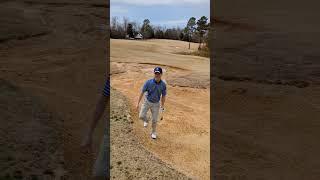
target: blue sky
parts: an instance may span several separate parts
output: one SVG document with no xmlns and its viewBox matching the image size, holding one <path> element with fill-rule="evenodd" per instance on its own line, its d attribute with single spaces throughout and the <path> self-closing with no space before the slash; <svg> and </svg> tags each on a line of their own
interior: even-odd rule
<svg viewBox="0 0 320 180">
<path fill-rule="evenodd" d="M 168 28 L 175 27 L 185 27 L 186 24 L 189 18 L 193 16 L 197 19 L 203 16 L 210 17 L 210 0 L 110 0 L 111 3 L 110 8 L 110 13 L 111 17 L 116 16 L 122 21 L 122 17 L 128 17 L 130 21 L 137 21 L 142 24 L 143 20 L 147 18 L 149 19 L 152 25 L 159 25 L 164 26 Z"/>
</svg>

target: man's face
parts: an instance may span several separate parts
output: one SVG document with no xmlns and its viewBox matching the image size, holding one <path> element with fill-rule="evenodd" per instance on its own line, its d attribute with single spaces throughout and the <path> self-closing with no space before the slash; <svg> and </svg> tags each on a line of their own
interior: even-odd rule
<svg viewBox="0 0 320 180">
<path fill-rule="evenodd" d="M 157 72 L 155 73 L 154 74 L 156 80 L 160 80 L 162 75 L 163 74 Z"/>
</svg>

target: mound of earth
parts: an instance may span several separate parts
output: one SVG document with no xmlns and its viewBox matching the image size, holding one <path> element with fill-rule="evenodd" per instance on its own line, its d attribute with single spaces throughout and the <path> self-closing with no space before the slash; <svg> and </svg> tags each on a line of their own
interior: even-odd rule
<svg viewBox="0 0 320 180">
<path fill-rule="evenodd" d="M 175 67 L 164 65 L 159 65 L 150 63 L 127 63 L 111 62 L 111 75 L 116 75 L 124 73 L 129 73 L 129 71 L 134 72 L 143 72 L 144 74 L 148 74 L 152 71 L 155 66 L 160 66 L 163 68 L 166 82 L 172 86 L 196 88 L 204 89 L 209 88 L 210 84 L 209 74 L 191 72 L 191 71 Z"/>
<path fill-rule="evenodd" d="M 126 72 L 126 71 L 125 67 L 126 68 L 125 64 L 117 63 L 111 63 L 110 74 L 111 75 L 119 74 L 122 73 Z"/>
<path fill-rule="evenodd" d="M 111 95 L 111 120 L 110 118 L 111 131 L 110 135 L 111 139 L 111 179 L 118 179 L 116 180 L 127 179 L 190 179 L 185 175 L 174 169 L 169 165 L 165 163 L 144 148 L 144 147 L 137 139 L 137 138 L 133 132 L 133 123 L 138 123 L 133 121 L 132 117 L 131 117 L 128 103 L 125 97 L 119 92 L 113 89 L 112 88 Z"/>
<path fill-rule="evenodd" d="M 202 75 L 197 75 L 189 73 L 187 73 L 183 75 L 179 74 L 173 75 L 172 76 L 167 78 L 167 81 L 171 86 L 176 87 L 174 86 L 185 87 L 195 88 L 204 89 L 209 88 L 210 84 L 210 82 L 209 75 L 205 75 L 201 76 Z"/>
</svg>

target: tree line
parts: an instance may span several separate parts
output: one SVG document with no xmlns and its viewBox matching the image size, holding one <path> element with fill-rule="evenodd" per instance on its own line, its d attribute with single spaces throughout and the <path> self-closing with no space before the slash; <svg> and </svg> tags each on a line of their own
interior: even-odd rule
<svg viewBox="0 0 320 180">
<path fill-rule="evenodd" d="M 149 19 L 145 19 L 142 23 L 135 21 L 131 21 L 126 17 L 122 17 L 122 21 L 117 17 L 112 17 L 110 25 L 110 34 L 111 38 L 120 39 L 130 38 L 134 38 L 139 32 L 143 37 L 143 39 L 153 39 L 151 38 L 160 39 L 166 39 L 179 40 L 191 42 L 199 43 L 199 49 L 201 48 L 201 44 L 205 44 L 208 42 L 208 38 L 210 23 L 206 16 L 201 16 L 198 20 L 194 17 L 192 17 L 186 22 L 186 26 L 183 28 L 178 27 L 174 28 L 167 28 L 163 26 L 156 26 L 152 25 Z M 190 49 L 190 42 L 189 47 Z"/>
</svg>

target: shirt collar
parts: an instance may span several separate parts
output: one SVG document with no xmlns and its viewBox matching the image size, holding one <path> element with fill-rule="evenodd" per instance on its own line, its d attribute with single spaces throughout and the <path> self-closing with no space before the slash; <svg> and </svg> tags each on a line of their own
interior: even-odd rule
<svg viewBox="0 0 320 180">
<path fill-rule="evenodd" d="M 158 82 L 154 79 L 156 78 L 153 78 L 153 82 L 157 84 L 160 84 L 162 80 L 160 79 L 159 83 L 156 83 Z"/>
</svg>

